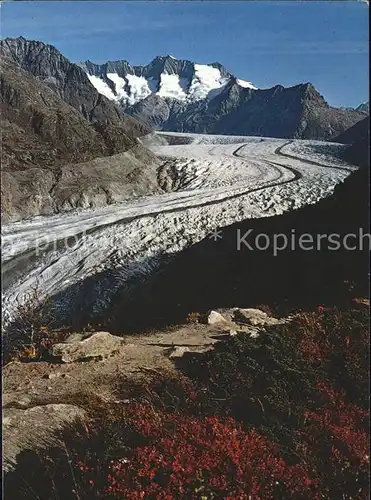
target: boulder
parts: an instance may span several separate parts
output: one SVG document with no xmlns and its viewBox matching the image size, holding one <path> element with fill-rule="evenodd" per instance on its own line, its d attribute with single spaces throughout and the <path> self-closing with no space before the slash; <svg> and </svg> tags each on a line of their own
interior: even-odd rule
<svg viewBox="0 0 371 500">
<path fill-rule="evenodd" d="M 236 336 L 240 334 L 247 334 L 252 338 L 257 338 L 259 335 L 259 328 L 254 327 L 250 325 L 235 325 L 235 329 L 230 329 L 229 332 L 229 336 L 232 337 Z"/>
<path fill-rule="evenodd" d="M 59 359 L 63 362 L 67 363 L 95 358 L 104 358 L 110 356 L 116 352 L 122 347 L 124 340 L 120 337 L 114 336 L 107 332 L 97 332 L 88 334 L 86 336 L 78 335 L 71 336 L 64 342 L 53 345 L 50 350 L 51 357 L 52 356 Z"/>
<path fill-rule="evenodd" d="M 255 326 L 265 326 L 276 325 L 281 323 L 281 321 L 273 317 L 269 316 L 265 312 L 258 309 L 250 308 L 244 309 L 240 308 L 236 308 L 234 312 L 234 320 L 237 322 L 244 323 Z"/>
<path fill-rule="evenodd" d="M 46 404 L 41 406 L 36 406 L 24 409 L 12 407 L 7 409 L 3 408 L 3 431 L 4 435 L 3 448 L 4 468 L 5 472 L 13 469 L 17 462 L 17 457 L 22 451 L 31 450 L 39 450 L 46 447 L 55 445 L 59 443 L 56 431 L 77 419 L 83 419 L 85 415 L 85 411 L 77 406 L 69 404 Z"/>
<path fill-rule="evenodd" d="M 211 325 L 223 323 L 227 323 L 228 321 L 223 315 L 216 311 L 212 310 L 209 315 L 208 318 L 208 324 Z"/>
<path fill-rule="evenodd" d="M 68 336 L 64 341 L 70 343 L 80 341 L 87 337 L 87 335 L 82 333 L 72 333 L 72 334 Z"/>
<path fill-rule="evenodd" d="M 2 404 L 3 408 L 10 407 L 21 409 L 26 409 L 30 406 L 32 405 L 32 399 L 29 395 L 25 394 L 21 394 L 18 392 L 13 392 L 11 393 L 4 393 L 3 396 Z"/>
<path fill-rule="evenodd" d="M 178 358 L 183 357 L 184 354 L 188 352 L 190 352 L 190 348 L 186 346 L 175 346 L 169 356 L 169 358 Z"/>
<path fill-rule="evenodd" d="M 370 303 L 369 299 L 365 298 L 355 298 L 351 301 L 356 305 L 360 307 L 364 307 L 368 308 L 370 307 Z"/>
</svg>

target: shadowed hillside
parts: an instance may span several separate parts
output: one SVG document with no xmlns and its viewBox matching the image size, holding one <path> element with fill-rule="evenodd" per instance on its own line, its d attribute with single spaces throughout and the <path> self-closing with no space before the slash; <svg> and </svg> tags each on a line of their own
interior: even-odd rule
<svg viewBox="0 0 371 500">
<path fill-rule="evenodd" d="M 109 327 L 119 330 L 140 329 L 182 320 L 191 311 L 204 311 L 210 308 L 241 305 L 267 304 L 283 313 L 299 308 L 308 308 L 323 303 L 346 305 L 351 297 L 368 294 L 369 246 L 367 234 L 363 239 L 364 251 L 350 251 L 343 248 L 336 251 L 329 250 L 323 241 L 320 251 L 294 250 L 281 250 L 275 258 L 272 254 L 272 248 L 266 251 L 250 250 L 244 245 L 237 251 L 237 230 L 243 234 L 252 228 L 254 236 L 263 232 L 272 240 L 275 233 L 284 233 L 289 238 L 293 231 L 298 235 L 308 233 L 313 236 L 335 233 L 343 237 L 349 233 L 369 232 L 369 170 L 364 168 L 351 175 L 345 182 L 337 187 L 333 196 L 313 206 L 308 206 L 280 216 L 249 220 L 223 228 L 221 240 L 206 239 L 175 256 L 169 264 L 165 265 L 159 274 L 149 279 L 135 291 L 116 300 L 116 304 L 106 317 Z M 349 245 L 354 245 L 356 239 L 349 239 Z M 251 237 L 246 240 L 251 244 Z"/>
</svg>

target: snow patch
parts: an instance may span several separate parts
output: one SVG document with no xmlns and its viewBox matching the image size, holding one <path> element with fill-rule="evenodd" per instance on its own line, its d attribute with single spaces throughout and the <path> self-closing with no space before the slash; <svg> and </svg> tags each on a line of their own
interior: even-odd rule
<svg viewBox="0 0 371 500">
<path fill-rule="evenodd" d="M 229 78 L 223 78 L 219 70 L 219 69 L 210 66 L 204 65 L 194 64 L 195 74 L 190 86 L 189 93 L 191 99 L 196 100 L 205 99 L 211 91 L 218 89 L 224 86 L 227 82 Z"/>
<path fill-rule="evenodd" d="M 178 75 L 172 74 L 173 75 L 162 73 L 160 79 L 160 87 L 157 93 L 160 97 L 169 97 L 174 98 L 178 100 L 186 100 L 187 96 L 184 90 L 187 84 L 186 79 L 180 79 Z"/>
<path fill-rule="evenodd" d="M 112 100 L 119 101 L 124 100 L 127 104 L 132 105 L 144 99 L 151 94 L 154 93 L 164 98 L 166 97 L 178 100 L 191 102 L 206 99 L 211 100 L 223 90 L 230 80 L 230 77 L 223 77 L 219 69 L 212 66 L 206 65 L 194 64 L 194 74 L 192 79 L 184 78 L 180 78 L 178 74 L 172 74 L 162 73 L 159 80 L 152 78 L 146 79 L 145 77 L 128 74 L 121 78 L 117 73 L 107 73 L 107 78 L 113 82 L 115 91 L 112 90 L 103 79 L 94 75 L 87 74 L 90 81 L 99 93 Z M 244 88 L 258 89 L 250 82 L 237 79 L 237 84 Z M 176 57 L 170 55 L 169 57 L 176 60 Z"/>
<path fill-rule="evenodd" d="M 109 79 L 114 83 L 117 96 L 118 99 L 123 99 L 127 100 L 129 97 L 126 91 L 125 90 L 126 82 L 127 84 L 126 80 L 115 73 L 107 73 L 107 78 Z"/>
<path fill-rule="evenodd" d="M 252 89 L 257 90 L 257 87 L 256 87 L 250 82 L 238 79 L 237 80 L 237 84 L 242 87 L 244 88 L 248 88 Z"/>
<path fill-rule="evenodd" d="M 88 77 L 90 81 L 95 88 L 98 92 L 106 97 L 111 100 L 115 100 L 118 98 L 117 97 L 113 92 L 109 86 L 100 78 L 96 76 L 87 74 Z"/>
<path fill-rule="evenodd" d="M 140 77 L 135 75 L 127 74 L 125 78 L 120 77 L 117 73 L 107 73 L 107 77 L 114 83 L 117 96 L 115 96 L 115 100 L 123 100 L 128 104 L 132 105 L 145 98 L 152 93 L 153 90 L 150 87 L 149 81 L 147 81 L 144 77 Z M 101 91 L 96 87 L 99 92 Z M 153 89 L 153 84 L 151 86 Z"/>
<path fill-rule="evenodd" d="M 129 104 L 134 104 L 139 101 L 142 100 L 152 93 L 149 83 L 145 78 L 141 76 L 131 75 L 128 74 L 126 77 L 128 81 L 128 84 L 130 89 L 129 100 Z"/>
</svg>

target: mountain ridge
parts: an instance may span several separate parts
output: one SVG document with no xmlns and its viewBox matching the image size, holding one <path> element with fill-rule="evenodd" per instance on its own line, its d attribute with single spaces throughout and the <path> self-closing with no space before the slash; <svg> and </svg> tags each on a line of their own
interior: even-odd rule
<svg viewBox="0 0 371 500">
<path fill-rule="evenodd" d="M 122 128 L 124 133 L 128 133 L 138 136 L 148 133 L 150 129 L 131 117 L 124 114 L 115 106 L 92 86 L 85 72 L 77 65 L 71 62 L 57 49 L 53 46 L 36 40 L 28 40 L 23 37 L 7 38 L 0 41 L 0 55 L 11 59 L 23 69 L 32 74 L 53 89 L 65 101 L 76 109 L 90 122 L 94 124 L 103 125 L 108 121 L 117 124 Z"/>
<path fill-rule="evenodd" d="M 46 215 L 75 209 L 102 206 L 138 196 L 158 192 L 156 172 L 159 160 L 138 141 L 137 137 L 151 130 L 136 119 L 124 114 L 121 109 L 99 94 L 81 69 L 69 61 L 56 48 L 37 42 L 29 42 L 23 39 L 0 41 L 1 60 L 0 99 L 2 142 L 2 206 L 3 220 L 10 221 L 37 215 Z"/>
<path fill-rule="evenodd" d="M 166 131 L 238 135 L 258 135 L 279 137 L 327 140 L 336 137 L 364 117 L 364 110 L 333 108 L 310 82 L 300 83 L 289 88 L 278 84 L 270 88 L 259 89 L 249 82 L 245 82 L 226 70 L 224 66 L 218 62 L 207 65 L 199 65 L 192 61 L 174 58 L 168 55 L 155 57 L 149 64 L 142 66 L 131 65 L 127 60 L 108 61 L 98 66 L 90 61 L 80 64 L 96 88 L 110 99 L 116 101 L 126 113 L 136 117 L 155 128 Z"/>
<path fill-rule="evenodd" d="M 181 102 L 193 102 L 207 98 L 216 92 L 221 90 L 235 77 L 217 62 L 206 65 L 198 64 L 186 59 L 178 59 L 168 55 L 156 57 L 146 65 L 132 65 L 125 59 L 113 61 L 108 61 L 102 64 L 96 64 L 89 60 L 78 64 L 86 72 L 92 84 L 104 95 L 109 99 L 121 104 L 122 108 L 135 105 L 142 100 L 152 94 L 156 94 L 163 98 L 171 98 Z M 244 87 L 256 88 L 249 82 L 238 80 Z"/>
<path fill-rule="evenodd" d="M 364 106 L 357 110 L 331 107 L 310 82 L 286 88 L 280 85 L 265 89 L 257 89 L 252 83 L 241 80 L 227 70 L 219 62 L 203 65 L 184 59 L 177 59 L 169 55 L 156 57 L 146 66 L 131 65 L 127 60 L 108 61 L 99 65 L 89 61 L 77 64 L 71 63 L 56 48 L 38 41 L 29 41 L 22 37 L 16 39 L 5 39 L 0 42 L 1 54 L 11 58 L 24 69 L 43 81 L 52 88 L 96 127 L 105 128 L 107 122 L 124 133 L 137 137 L 149 133 L 152 128 L 166 131 L 238 135 L 255 135 L 290 138 L 330 140 L 336 137 L 365 117 Z M 114 137 L 118 138 L 119 134 L 115 132 Z"/>
<path fill-rule="evenodd" d="M 357 111 L 362 112 L 366 114 L 369 114 L 369 102 L 363 102 L 365 103 L 361 103 L 356 109 Z"/>
</svg>

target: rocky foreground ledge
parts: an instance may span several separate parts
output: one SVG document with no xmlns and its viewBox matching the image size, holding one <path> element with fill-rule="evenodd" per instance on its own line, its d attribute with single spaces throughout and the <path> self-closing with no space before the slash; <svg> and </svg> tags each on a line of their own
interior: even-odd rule
<svg viewBox="0 0 371 500">
<path fill-rule="evenodd" d="M 233 308 L 213 310 L 204 319 L 195 314 L 188 324 L 145 335 L 127 336 L 119 337 L 106 332 L 75 333 L 66 338 L 64 342 L 54 344 L 50 349 L 50 361 L 27 362 L 13 361 L 7 364 L 4 369 L 3 417 L 5 470 L 11 470 L 17 462 L 17 455 L 27 449 L 35 450 L 55 444 L 55 431 L 77 419 L 84 419 L 85 411 L 78 403 L 79 399 L 99 397 L 111 402 L 115 401 L 116 380 L 125 377 L 128 385 L 143 381 L 149 376 L 167 374 L 176 376 L 177 368 L 173 361 L 189 353 L 202 353 L 212 349 L 216 343 L 222 342 L 241 333 L 248 334 L 253 342 L 267 326 L 278 325 L 287 322 L 291 318 L 277 319 L 258 309 Z"/>
<path fill-rule="evenodd" d="M 323 305 L 279 319 L 273 316 L 267 305 L 254 309 L 233 308 L 209 311 L 206 315 L 190 312 L 186 324 L 146 334 L 119 337 L 103 331 L 77 333 L 56 339 L 36 362 L 10 362 L 4 368 L 4 456 L 6 464 L 4 481 L 6 498 L 87 498 L 179 498 L 179 491 L 186 498 L 216 498 L 271 498 L 336 500 L 345 494 L 348 499 L 367 499 L 369 489 L 369 300 L 359 297 L 351 300 L 344 309 Z"/>
</svg>

